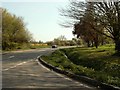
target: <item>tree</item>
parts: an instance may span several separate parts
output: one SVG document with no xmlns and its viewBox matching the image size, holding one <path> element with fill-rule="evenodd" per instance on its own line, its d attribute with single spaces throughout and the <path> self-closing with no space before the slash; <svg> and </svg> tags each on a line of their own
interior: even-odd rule
<svg viewBox="0 0 120 90">
<path fill-rule="evenodd" d="M 39 42 L 39 44 L 43 44 L 43 41 L 39 40 L 38 44 Z"/>
<path fill-rule="evenodd" d="M 68 16 L 69 18 L 73 18 L 77 20 L 78 20 L 74 25 L 74 29 L 73 34 L 76 34 L 78 39 L 80 36 L 87 44 L 88 47 L 93 46 L 95 45 L 96 47 L 97 48 L 99 44 L 100 40 L 98 39 L 103 38 L 98 33 L 94 31 L 90 24 L 92 24 L 94 27 L 96 24 L 96 22 L 94 20 L 94 12 L 95 12 L 93 7 L 93 3 L 87 3 L 87 4 L 79 2 L 72 1 L 69 9 L 68 10 L 64 10 L 63 16 Z M 83 5 L 84 6 L 83 10 L 84 9 L 83 11 L 82 9 Z"/>
<path fill-rule="evenodd" d="M 32 37 L 31 33 L 26 29 L 25 24 L 22 17 L 17 17 L 16 15 L 9 13 L 6 9 L 2 9 L 2 34 L 3 40 L 2 45 L 3 49 L 10 49 L 15 48 L 17 44 L 27 43 L 31 41 Z"/>
<path fill-rule="evenodd" d="M 84 2 L 75 1 L 71 1 L 69 8 L 65 9 L 61 9 L 61 15 L 66 17 L 74 19 L 73 20 L 73 21 L 77 21 L 77 24 L 83 19 L 86 17 L 85 11 L 88 10 L 90 12 L 92 12 L 94 9 L 94 16 L 93 21 L 88 22 L 88 19 L 83 21 L 88 24 L 89 24 L 89 25 L 92 29 L 94 33 L 99 33 L 95 35 L 97 35 L 101 34 L 103 37 L 103 35 L 110 38 L 114 40 L 115 44 L 115 47 L 116 53 L 120 54 L 120 0 L 115 1 L 113 0 L 109 1 L 111 2 L 91 2 L 93 5 L 92 9 L 90 9 L 86 6 L 90 3 L 88 2 L 84 3 Z M 72 23 L 75 24 L 74 22 Z M 90 15 L 89 13 L 88 15 Z M 89 19 L 91 19 L 90 17 Z M 97 42 L 97 39 L 96 40 Z"/>
<path fill-rule="evenodd" d="M 72 38 L 72 40 L 74 43 L 74 45 L 82 45 L 82 43 L 81 38 Z"/>
<path fill-rule="evenodd" d="M 105 28 L 104 31 L 103 33 L 102 31 L 102 34 L 108 37 L 109 37 L 114 40 L 115 44 L 115 48 L 116 52 L 120 54 L 120 0 L 117 0 L 116 2 L 113 0 L 110 1 L 112 2 L 103 2 L 95 3 L 96 14 L 96 18 L 97 20 L 100 24 L 102 26 Z M 110 33 L 109 34 L 109 35 L 105 33 L 106 32 Z M 95 27 L 92 28 L 96 29 Z M 100 32 L 101 34 L 101 31 Z"/>
<path fill-rule="evenodd" d="M 59 37 L 54 39 L 54 44 L 62 46 L 65 46 L 67 38 L 66 40 L 66 37 L 63 35 L 59 36 Z"/>
<path fill-rule="evenodd" d="M 61 43 L 60 39 L 56 38 L 52 41 L 55 43 L 52 44 L 60 45 L 61 47 Z"/>
<path fill-rule="evenodd" d="M 52 46 L 53 42 L 54 41 L 49 41 L 45 42 L 47 45 Z"/>
</svg>

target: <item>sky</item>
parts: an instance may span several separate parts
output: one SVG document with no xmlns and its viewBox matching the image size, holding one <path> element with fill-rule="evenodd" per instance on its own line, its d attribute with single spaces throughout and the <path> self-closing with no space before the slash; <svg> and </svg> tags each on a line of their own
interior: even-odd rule
<svg viewBox="0 0 120 90">
<path fill-rule="evenodd" d="M 8 11 L 9 12 L 16 15 L 24 18 L 24 21 L 26 24 L 27 29 L 31 32 L 35 40 L 38 41 L 40 40 L 44 42 L 49 41 L 51 41 L 60 36 L 63 35 L 69 40 L 73 38 L 74 37 L 72 33 L 73 29 L 72 31 L 73 28 L 65 28 L 59 25 L 59 24 L 61 21 L 64 22 L 64 19 L 62 18 L 61 17 L 59 13 L 60 13 L 58 9 L 58 8 L 62 8 L 67 7 L 67 6 L 69 2 L 68 0 L 57 0 L 59 1 L 55 0 L 44 0 L 37 2 L 39 1 L 33 0 L 27 0 L 25 3 L 25 0 L 23 1 L 14 2 L 14 0 L 10 2 L 10 0 L 9 1 L 5 0 L 7 1 L 2 2 L 2 7 L 7 9 Z"/>
</svg>

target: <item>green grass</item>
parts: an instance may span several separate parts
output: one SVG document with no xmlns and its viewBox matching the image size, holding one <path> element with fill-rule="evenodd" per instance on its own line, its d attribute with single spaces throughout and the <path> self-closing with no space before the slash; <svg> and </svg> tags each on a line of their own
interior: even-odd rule
<svg viewBox="0 0 120 90">
<path fill-rule="evenodd" d="M 77 47 L 79 48 L 74 48 L 64 49 L 58 50 L 54 52 L 49 56 L 43 56 L 42 58 L 49 63 L 64 70 L 67 70 L 74 73 L 78 75 L 84 75 L 97 80 L 108 84 L 114 85 L 120 87 L 120 57 L 112 55 L 115 53 L 114 49 L 114 45 L 104 45 L 106 46 L 102 46 L 97 49 L 93 47 L 94 48 L 83 48 Z M 67 55 L 67 58 L 64 56 Z"/>
</svg>

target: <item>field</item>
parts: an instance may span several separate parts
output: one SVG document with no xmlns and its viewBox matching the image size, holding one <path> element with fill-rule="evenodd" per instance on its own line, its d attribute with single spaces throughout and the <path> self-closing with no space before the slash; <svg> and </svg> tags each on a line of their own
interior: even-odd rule
<svg viewBox="0 0 120 90">
<path fill-rule="evenodd" d="M 44 48 L 48 48 L 51 47 L 46 44 L 30 44 L 29 47 L 31 49 L 35 49 Z"/>
<path fill-rule="evenodd" d="M 48 48 L 52 47 L 46 44 L 36 44 L 24 43 L 20 44 L 16 43 L 13 43 L 10 47 L 12 48 L 8 48 L 5 50 L 2 51 L 10 51 L 23 50 L 35 49 Z"/>
<path fill-rule="evenodd" d="M 93 47 L 91 48 L 79 47 L 75 48 L 63 49 L 58 50 L 54 52 L 49 56 L 42 56 L 43 60 L 44 60 L 51 64 L 64 70 L 66 70 L 74 73 L 78 75 L 83 75 L 92 78 L 101 82 L 116 86 L 120 87 L 120 57 L 114 55 L 115 51 L 114 50 L 114 45 L 104 45 L 106 46 L 101 46 L 97 49 Z"/>
</svg>

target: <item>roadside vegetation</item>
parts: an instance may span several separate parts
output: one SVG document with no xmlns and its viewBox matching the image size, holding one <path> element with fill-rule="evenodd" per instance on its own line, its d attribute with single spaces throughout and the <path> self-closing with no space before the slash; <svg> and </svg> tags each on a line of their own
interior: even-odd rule
<svg viewBox="0 0 120 90">
<path fill-rule="evenodd" d="M 0 8 L 2 12 L 2 49 L 4 50 L 8 50 L 17 49 L 17 48 L 19 49 L 23 47 L 27 47 L 25 46 L 29 44 L 28 43 L 34 38 L 32 38 L 32 34 L 27 30 L 26 25 L 22 17 L 17 16 L 8 12 L 6 9 Z"/>
<path fill-rule="evenodd" d="M 120 57 L 114 55 L 115 51 L 114 50 L 114 45 L 107 45 L 103 46 L 100 46 L 100 47 L 96 49 L 95 47 L 88 48 L 84 47 L 71 48 L 67 49 L 61 49 L 54 52 L 49 56 L 42 56 L 42 59 L 56 67 L 58 67 L 62 69 L 62 70 L 66 70 L 78 75 L 83 75 L 92 78 L 101 82 L 116 86 L 120 87 Z"/>
<path fill-rule="evenodd" d="M 0 8 L 2 16 L 0 19 L 2 19 L 2 24 L 0 24 L 1 25 L 3 26 L 0 26 L 2 29 L 2 33 L 0 31 L 1 36 L 2 35 L 2 39 L 1 38 L 0 40 L 2 40 L 2 49 L 4 51 L 18 50 L 33 49 L 44 48 L 49 47 L 51 47 L 46 44 L 40 41 L 39 42 L 35 42 L 33 38 L 31 33 L 30 33 L 26 27 L 26 23 L 24 21 L 23 17 L 17 16 L 14 14 L 12 14 L 5 9 L 1 8 Z M 1 46 L 1 42 L 0 44 Z"/>
</svg>

